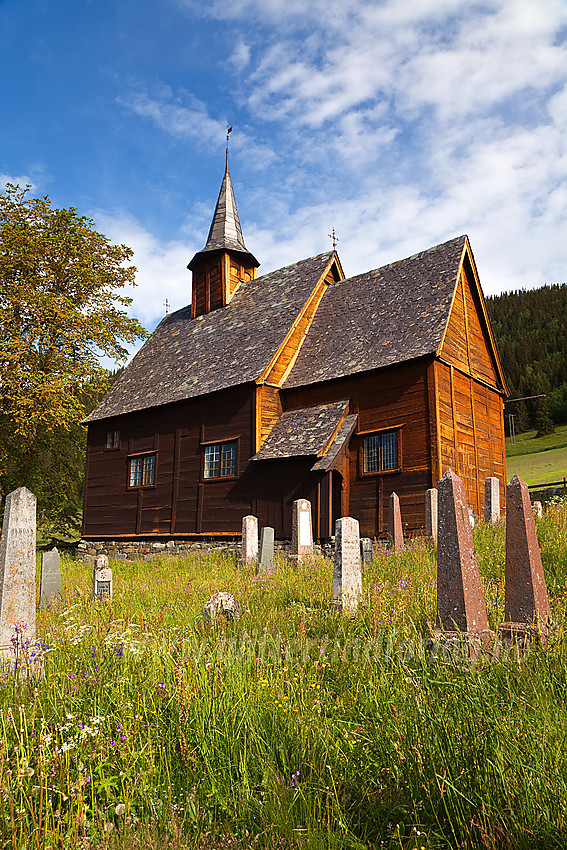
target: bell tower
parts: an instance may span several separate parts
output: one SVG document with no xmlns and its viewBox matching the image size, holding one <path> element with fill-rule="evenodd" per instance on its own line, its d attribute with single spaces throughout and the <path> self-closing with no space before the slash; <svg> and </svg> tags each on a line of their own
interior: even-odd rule
<svg viewBox="0 0 567 850">
<path fill-rule="evenodd" d="M 194 255 L 187 268 L 192 272 L 192 293 L 191 314 L 192 318 L 227 305 L 242 282 L 255 278 L 259 264 L 255 257 L 248 251 L 245 245 L 239 220 L 228 164 L 228 138 L 231 127 L 227 133 L 226 159 L 225 172 L 205 247 Z"/>
</svg>

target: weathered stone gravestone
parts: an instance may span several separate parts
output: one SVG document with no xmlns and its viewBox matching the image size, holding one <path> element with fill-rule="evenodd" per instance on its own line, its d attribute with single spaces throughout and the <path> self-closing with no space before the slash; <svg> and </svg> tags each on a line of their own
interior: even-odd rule
<svg viewBox="0 0 567 850">
<path fill-rule="evenodd" d="M 261 573 L 269 572 L 273 569 L 274 559 L 274 528 L 270 527 L 264 527 L 261 529 L 260 540 L 260 544 L 258 564 L 258 572 Z"/>
<path fill-rule="evenodd" d="M 14 624 L 25 628 L 25 640 L 35 641 L 36 629 L 36 507 L 37 501 L 35 495 L 25 487 L 21 487 L 7 495 L 0 547 L 0 658 L 13 661 L 13 651 L 12 638 L 15 633 Z"/>
<path fill-rule="evenodd" d="M 426 491 L 425 498 L 425 537 L 431 540 L 436 540 L 438 532 L 438 492 L 436 488 L 431 488 Z"/>
<path fill-rule="evenodd" d="M 40 603 L 42 608 L 46 608 L 51 607 L 56 604 L 61 600 L 61 581 L 60 556 L 56 547 L 50 551 L 42 553 L 41 564 Z"/>
<path fill-rule="evenodd" d="M 237 601 L 231 593 L 221 591 L 215 593 L 205 604 L 203 612 L 203 621 L 205 625 L 214 625 L 218 616 L 222 616 L 226 620 L 232 620 L 237 621 L 240 616 L 240 609 Z"/>
<path fill-rule="evenodd" d="M 485 480 L 484 507 L 484 522 L 495 524 L 500 520 L 500 486 L 498 478 L 494 477 L 487 477 Z"/>
<path fill-rule="evenodd" d="M 243 516 L 242 525 L 241 562 L 244 564 L 253 564 L 258 562 L 258 519 L 252 515 Z"/>
<path fill-rule="evenodd" d="M 389 504 L 388 527 L 388 535 L 391 547 L 397 552 L 404 548 L 404 542 L 401 517 L 399 498 L 394 491 L 390 496 Z"/>
<path fill-rule="evenodd" d="M 300 499 L 293 502 L 292 525 L 291 557 L 302 562 L 305 558 L 313 555 L 313 540 L 311 510 L 311 504 L 308 500 Z"/>
<path fill-rule="evenodd" d="M 344 517 L 336 521 L 335 530 L 334 573 L 333 601 L 339 611 L 348 614 L 355 615 L 362 592 L 361 552 L 358 520 L 350 517 Z"/>
<path fill-rule="evenodd" d="M 532 507 L 534 519 L 535 518 L 541 519 L 543 516 L 543 507 L 541 501 L 535 500 Z"/>
<path fill-rule="evenodd" d="M 373 542 L 371 538 L 360 538 L 360 542 L 361 558 L 363 564 L 367 565 L 371 563 L 373 559 Z"/>
<path fill-rule="evenodd" d="M 525 641 L 530 629 L 543 635 L 547 628 L 551 614 L 534 519 L 527 486 L 516 474 L 507 485 L 506 498 L 506 556 L 505 579 L 505 621 L 500 627 L 500 634 L 503 639 Z"/>
<path fill-rule="evenodd" d="M 481 643 L 485 645 L 491 641 L 492 633 L 489 629 L 487 616 L 463 482 L 450 468 L 443 476 L 438 485 L 439 510 L 437 572 L 437 615 L 438 625 L 447 635 L 467 634 L 471 651 L 475 651 Z"/>
<path fill-rule="evenodd" d="M 109 567 L 108 557 L 102 553 L 96 559 L 93 574 L 93 599 L 102 601 L 106 600 L 111 601 L 113 594 L 113 582 L 112 571 Z"/>
</svg>

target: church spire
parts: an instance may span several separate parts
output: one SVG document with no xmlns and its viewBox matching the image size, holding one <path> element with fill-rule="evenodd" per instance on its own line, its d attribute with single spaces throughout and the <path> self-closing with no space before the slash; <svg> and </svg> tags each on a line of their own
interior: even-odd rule
<svg viewBox="0 0 567 850">
<path fill-rule="evenodd" d="M 228 163 L 228 140 L 232 127 L 227 128 L 226 158 L 225 171 L 206 243 L 203 249 L 195 254 L 187 267 L 193 272 L 192 315 L 196 316 L 227 304 L 238 287 L 244 280 L 254 278 L 256 269 L 259 264 L 255 257 L 246 248 L 239 219 Z"/>
</svg>

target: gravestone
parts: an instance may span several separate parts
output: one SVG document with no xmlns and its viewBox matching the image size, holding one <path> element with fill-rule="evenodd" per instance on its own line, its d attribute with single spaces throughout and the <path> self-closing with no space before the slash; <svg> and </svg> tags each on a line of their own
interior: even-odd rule
<svg viewBox="0 0 567 850">
<path fill-rule="evenodd" d="M 541 501 L 537 500 L 533 502 L 532 510 L 533 508 L 533 514 L 534 518 L 542 519 L 543 515 L 543 507 Z"/>
<path fill-rule="evenodd" d="M 311 509 L 311 503 L 305 499 L 300 499 L 293 502 L 292 525 L 291 557 L 300 562 L 306 558 L 313 555 L 313 543 Z"/>
<path fill-rule="evenodd" d="M 493 635 L 489 629 L 484 599 L 463 482 L 450 468 L 443 476 L 438 485 L 439 512 L 437 570 L 437 614 L 438 626 L 447 633 L 464 632 L 473 639 L 478 636 L 483 644 Z"/>
<path fill-rule="evenodd" d="M 56 547 L 50 551 L 42 553 L 41 562 L 40 606 L 43 608 L 48 608 L 58 603 L 61 599 L 61 581 L 60 556 Z"/>
<path fill-rule="evenodd" d="M 274 557 L 274 528 L 270 527 L 264 527 L 261 529 L 260 540 L 260 545 L 258 565 L 258 572 L 261 573 L 269 572 L 273 569 Z"/>
<path fill-rule="evenodd" d="M 21 487 L 6 496 L 5 509 L 0 547 L 0 657 L 6 660 L 13 660 L 13 648 L 11 640 L 14 635 L 14 624 L 25 624 L 25 640 L 35 641 L 36 629 L 36 507 L 37 501 L 35 495 L 25 487 Z"/>
<path fill-rule="evenodd" d="M 516 474 L 507 485 L 506 496 L 506 556 L 505 579 L 505 621 L 500 628 L 500 635 L 506 640 L 518 639 L 522 642 L 530 630 L 540 633 L 545 633 L 551 614 L 536 529 L 527 486 Z"/>
<path fill-rule="evenodd" d="M 333 601 L 339 611 L 352 615 L 356 613 L 359 600 L 362 594 L 361 553 L 358 520 L 350 517 L 344 517 L 336 521 L 335 528 L 334 574 Z"/>
<path fill-rule="evenodd" d="M 436 488 L 431 488 L 426 491 L 425 498 L 425 536 L 431 540 L 436 540 L 438 532 L 438 492 Z"/>
<path fill-rule="evenodd" d="M 484 522 L 495 524 L 500 520 L 500 487 L 498 478 L 494 477 L 486 477 L 485 482 L 484 507 Z"/>
<path fill-rule="evenodd" d="M 401 517 L 399 498 L 397 494 L 394 492 L 390 495 L 389 504 L 388 527 L 388 533 L 390 544 L 394 551 L 399 551 L 404 548 L 404 542 Z"/>
<path fill-rule="evenodd" d="M 372 563 L 373 557 L 373 542 L 371 538 L 360 538 L 361 559 L 363 564 L 366 565 Z"/>
<path fill-rule="evenodd" d="M 229 592 L 219 591 L 214 594 L 205 604 L 203 612 L 203 620 L 205 625 L 214 625 L 218 616 L 222 616 L 226 620 L 232 620 L 237 621 L 240 616 L 240 609 L 237 601 L 233 595 Z"/>
<path fill-rule="evenodd" d="M 257 563 L 258 557 L 258 519 L 252 515 L 243 516 L 242 525 L 241 562 L 244 564 L 250 564 Z"/>
<path fill-rule="evenodd" d="M 113 593 L 113 582 L 112 571 L 109 567 L 108 557 L 102 553 L 96 559 L 93 574 L 93 599 L 103 601 L 107 600 L 111 602 Z"/>
</svg>

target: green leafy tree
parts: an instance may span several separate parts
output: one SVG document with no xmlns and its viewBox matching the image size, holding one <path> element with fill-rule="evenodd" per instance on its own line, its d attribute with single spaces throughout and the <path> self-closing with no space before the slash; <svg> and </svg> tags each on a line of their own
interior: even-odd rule
<svg viewBox="0 0 567 850">
<path fill-rule="evenodd" d="M 135 282 L 135 267 L 129 264 L 133 252 L 126 245 L 116 245 L 94 229 L 92 220 L 78 214 L 75 208 L 53 209 L 49 197 L 29 198 L 28 190 L 9 184 L 0 196 L 0 485 L 5 493 L 24 484 L 37 493 L 43 518 L 50 524 L 67 521 L 80 510 L 80 494 L 86 430 L 79 424 L 110 385 L 111 374 L 99 363 L 102 356 L 121 363 L 128 356 L 126 345 L 146 336 L 138 320 L 128 316 L 125 309 L 132 301 L 120 291 Z"/>
<path fill-rule="evenodd" d="M 537 430 L 536 437 L 540 437 L 545 436 L 554 432 L 555 428 L 554 424 L 550 416 L 547 400 L 548 399 L 542 398 L 539 403 L 535 422 Z"/>
</svg>

